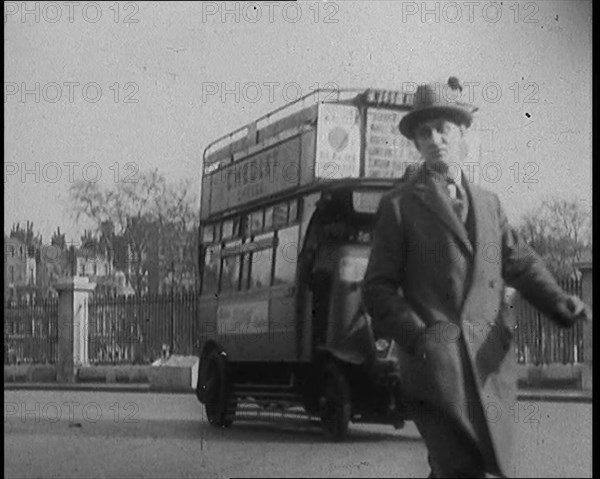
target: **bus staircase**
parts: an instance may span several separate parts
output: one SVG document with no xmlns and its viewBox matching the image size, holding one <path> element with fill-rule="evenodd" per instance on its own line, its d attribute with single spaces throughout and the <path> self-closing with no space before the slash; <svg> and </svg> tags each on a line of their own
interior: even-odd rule
<svg viewBox="0 0 600 479">
<path fill-rule="evenodd" d="M 317 416 L 306 412 L 302 404 L 302 396 L 295 391 L 293 384 L 271 384 L 237 383 L 233 385 L 233 393 L 231 398 L 228 418 L 234 420 L 266 420 L 320 420 Z"/>
<path fill-rule="evenodd" d="M 287 421 L 291 420 L 320 421 L 320 417 L 316 414 L 307 412 L 302 405 L 303 399 L 301 395 L 294 390 L 293 384 L 288 385 L 236 383 L 233 387 L 233 393 L 229 405 L 227 419 L 236 420 L 252 420 Z M 396 406 L 391 406 L 387 415 L 369 413 L 365 411 L 355 412 L 352 416 L 351 422 L 356 423 L 367 422 L 373 424 L 390 424 L 396 429 L 402 429 L 407 418 L 404 411 L 396 410 Z"/>
</svg>

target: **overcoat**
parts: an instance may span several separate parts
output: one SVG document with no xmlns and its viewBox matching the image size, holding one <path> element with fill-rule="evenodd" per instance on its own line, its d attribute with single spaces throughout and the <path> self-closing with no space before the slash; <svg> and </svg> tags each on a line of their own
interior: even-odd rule
<svg viewBox="0 0 600 479">
<path fill-rule="evenodd" d="M 506 284 L 518 290 L 525 299 L 562 326 L 569 326 L 570 319 L 561 317 L 556 304 L 566 296 L 539 257 L 511 228 L 497 196 L 463 179 L 470 206 L 466 224 L 462 223 L 452 208 L 444 180 L 423 166 L 408 179 L 382 198 L 373 237 L 372 250 L 365 277 L 363 295 L 376 337 L 391 337 L 399 345 L 402 381 L 405 395 L 421 407 L 419 427 L 426 419 L 425 438 L 432 458 L 448 469 L 474 447 L 480 452 L 487 473 L 509 476 L 515 475 L 512 429 L 516 418 L 516 355 L 512 347 L 514 315 L 503 313 L 503 295 Z"/>
</svg>

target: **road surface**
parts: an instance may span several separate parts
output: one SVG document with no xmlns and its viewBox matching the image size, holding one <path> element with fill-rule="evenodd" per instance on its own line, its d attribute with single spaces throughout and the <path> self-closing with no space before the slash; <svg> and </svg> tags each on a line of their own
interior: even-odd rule
<svg viewBox="0 0 600 479">
<path fill-rule="evenodd" d="M 210 427 L 205 419 L 204 410 L 193 395 L 120 392 L 13 390 L 4 393 L 5 427 L 5 477 L 83 478 L 94 477 L 218 478 L 229 477 L 425 477 L 428 472 L 425 447 L 413 423 L 408 422 L 403 430 L 395 430 L 390 426 L 368 425 L 352 425 L 348 441 L 338 444 L 327 442 L 317 424 L 296 420 L 281 422 L 239 421 L 231 429 L 221 430 Z M 521 477 L 591 477 L 592 451 L 592 403 L 520 402 L 514 410 L 520 456 L 517 473 Z"/>
</svg>

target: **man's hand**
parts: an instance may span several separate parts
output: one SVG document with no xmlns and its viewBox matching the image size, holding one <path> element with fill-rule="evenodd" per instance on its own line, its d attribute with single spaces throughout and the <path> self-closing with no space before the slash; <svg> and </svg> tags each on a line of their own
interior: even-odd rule
<svg viewBox="0 0 600 479">
<path fill-rule="evenodd" d="M 592 312 L 588 305 L 587 305 L 578 297 L 574 295 L 569 297 L 568 305 L 575 319 L 575 320 L 592 321 Z"/>
<path fill-rule="evenodd" d="M 587 322 L 592 320 L 592 313 L 590 308 L 578 297 L 574 295 L 570 295 L 563 300 L 558 304 L 558 309 L 561 319 L 569 325 L 574 323 L 579 320 Z"/>
</svg>

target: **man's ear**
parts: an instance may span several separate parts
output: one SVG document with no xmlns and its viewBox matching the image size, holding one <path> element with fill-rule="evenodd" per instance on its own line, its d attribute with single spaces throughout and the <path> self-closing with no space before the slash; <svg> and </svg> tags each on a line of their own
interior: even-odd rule
<svg viewBox="0 0 600 479">
<path fill-rule="evenodd" d="M 461 125 L 460 128 L 460 150 L 461 160 L 463 160 L 468 157 L 470 148 L 470 146 L 467 135 L 467 129 L 465 125 Z"/>
</svg>

